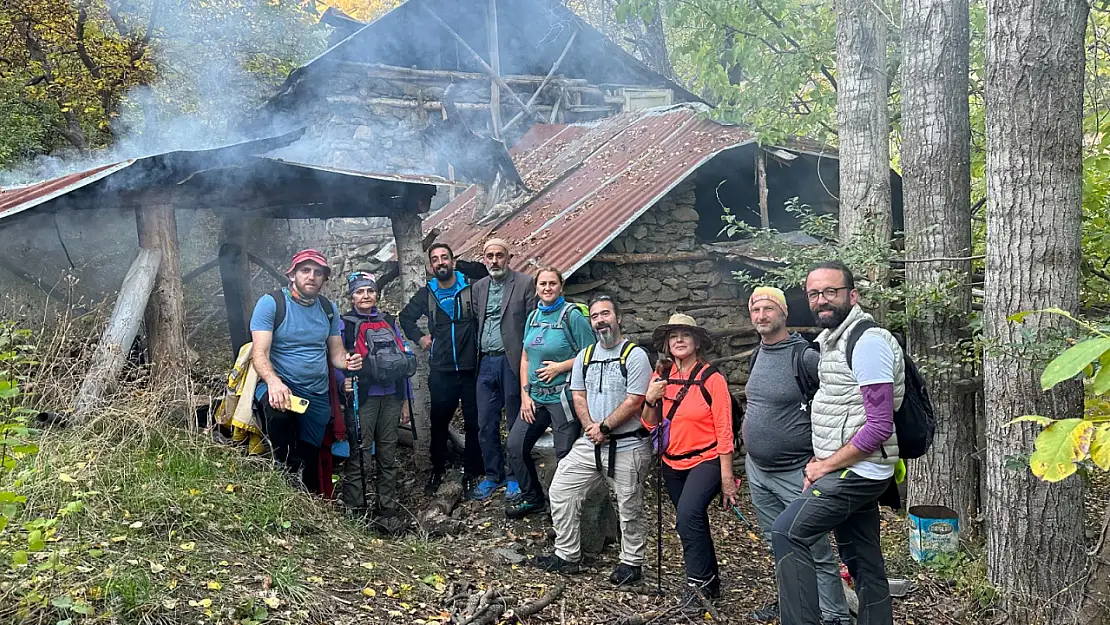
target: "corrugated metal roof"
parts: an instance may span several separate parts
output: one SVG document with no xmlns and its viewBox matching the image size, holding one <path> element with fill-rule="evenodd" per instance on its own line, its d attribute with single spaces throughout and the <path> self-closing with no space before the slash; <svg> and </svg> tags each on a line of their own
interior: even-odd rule
<svg viewBox="0 0 1110 625">
<path fill-rule="evenodd" d="M 121 162 L 105 165 L 84 171 L 65 175 L 60 177 L 31 184 L 0 189 L 0 219 L 26 210 L 101 179 L 132 164 L 134 159 Z"/>
<path fill-rule="evenodd" d="M 511 267 L 533 275 L 539 265 L 555 265 L 569 275 L 580 268 L 662 197 L 717 154 L 755 141 L 752 134 L 739 126 L 726 126 L 705 118 L 690 104 L 619 115 L 592 123 L 561 126 L 534 126 L 510 152 L 528 187 L 538 191 L 525 204 L 501 222 L 479 227 L 471 224 L 476 192 L 470 189 L 423 223 L 425 232 L 438 227 L 441 233 L 437 240 L 449 243 L 459 256 L 473 257 L 484 240 L 495 234 L 517 246 Z"/>
<path fill-rule="evenodd" d="M 444 186 L 467 187 L 466 183 L 450 180 L 434 174 L 375 173 L 321 165 L 301 163 L 278 158 L 266 157 L 259 157 L 285 165 L 354 176 L 392 182 L 399 182 L 411 184 L 438 185 Z"/>
</svg>

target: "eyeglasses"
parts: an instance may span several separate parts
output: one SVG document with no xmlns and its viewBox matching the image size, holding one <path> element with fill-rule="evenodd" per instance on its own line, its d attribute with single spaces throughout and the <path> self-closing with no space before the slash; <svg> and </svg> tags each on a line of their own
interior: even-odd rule
<svg viewBox="0 0 1110 625">
<path fill-rule="evenodd" d="M 844 286 L 846 287 L 831 287 L 818 291 L 817 290 L 809 291 L 806 294 L 808 301 L 812 303 L 817 301 L 820 296 L 823 296 L 825 300 L 831 302 L 836 298 L 841 290 L 846 290 L 850 287 Z"/>
</svg>

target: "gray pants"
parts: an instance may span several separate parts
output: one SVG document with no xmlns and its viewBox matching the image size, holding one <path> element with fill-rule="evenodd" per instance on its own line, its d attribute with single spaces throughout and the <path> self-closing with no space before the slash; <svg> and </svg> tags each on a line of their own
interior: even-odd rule
<svg viewBox="0 0 1110 625">
<path fill-rule="evenodd" d="M 890 480 L 873 480 L 861 477 L 849 470 L 831 472 L 819 479 L 779 515 L 772 527 L 772 542 L 776 559 L 776 572 L 779 590 L 781 625 L 818 625 L 820 614 L 816 597 L 818 585 L 813 564 L 812 547 L 831 530 L 835 532 L 840 553 L 854 580 L 859 603 L 857 623 L 861 625 L 893 625 L 892 606 L 880 542 L 880 515 L 877 501 L 889 487 Z"/>
<path fill-rule="evenodd" d="M 374 501 L 364 498 L 363 490 L 363 470 L 368 490 L 375 458 L 378 466 L 377 497 L 377 507 L 382 511 L 395 511 L 397 507 L 397 468 L 396 451 L 398 443 L 399 422 L 401 413 L 401 400 L 393 395 L 367 397 L 359 406 L 359 423 L 361 430 L 361 465 L 356 450 L 355 428 L 353 423 L 347 423 L 347 431 L 352 450 L 351 457 L 347 459 L 340 491 L 340 499 L 346 505 L 353 507 L 372 506 Z M 374 454 L 370 455 L 373 444 Z"/>
<path fill-rule="evenodd" d="M 763 471 L 748 455 L 745 461 L 749 489 L 758 520 L 769 550 L 771 546 L 772 527 L 776 518 L 785 510 L 787 506 L 801 495 L 804 476 L 804 467 L 788 471 L 778 472 Z M 811 551 L 817 576 L 818 597 L 822 618 L 841 618 L 846 624 L 850 617 L 839 572 L 839 562 L 826 535 L 812 545 Z"/>
</svg>

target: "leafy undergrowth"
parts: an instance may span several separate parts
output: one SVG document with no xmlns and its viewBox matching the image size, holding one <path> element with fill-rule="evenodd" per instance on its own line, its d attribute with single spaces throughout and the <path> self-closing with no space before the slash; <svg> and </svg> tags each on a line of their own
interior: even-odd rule
<svg viewBox="0 0 1110 625">
<path fill-rule="evenodd" d="M 618 557 L 615 545 L 588 560 L 585 573 L 571 578 L 540 572 L 526 563 L 510 564 L 498 551 L 529 556 L 549 550 L 549 520 L 538 515 L 518 522 L 504 519 L 501 498 L 462 504 L 463 535 L 432 540 L 418 531 L 401 538 L 381 539 L 327 504 L 293 490 L 267 462 L 200 439 L 190 433 L 118 413 L 103 417 L 92 428 L 44 432 L 38 455 L 25 457 L 12 475 L 14 490 L 28 498 L 0 537 L 0 621 L 75 625 L 81 623 L 441 623 L 450 619 L 444 604 L 448 589 L 456 583 L 497 586 L 520 601 L 532 600 L 559 584 L 567 585 L 563 598 L 527 622 L 614 623 L 633 614 L 672 607 L 682 578 L 681 545 L 673 530 L 672 506 L 664 505 L 664 594 L 655 594 L 655 495 L 648 487 L 650 530 L 645 586 L 631 591 L 614 589 L 606 580 Z M 719 614 L 739 624 L 748 622 L 752 610 L 774 600 L 773 563 L 759 536 L 736 516 L 714 507 L 712 521 L 724 582 Z M 912 578 L 919 587 L 905 599 L 895 600 L 896 621 L 921 624 L 959 622 L 972 594 L 939 574 L 907 563 L 904 522 L 893 515 L 884 515 L 885 546 L 894 572 Z M 408 509 L 421 509 L 420 475 L 404 474 L 402 487 Z M 700 619 L 671 614 L 654 622 L 695 622 Z M 405 450 L 401 467 L 414 466 Z M 746 503 L 743 514 L 754 522 L 754 513 Z"/>
</svg>

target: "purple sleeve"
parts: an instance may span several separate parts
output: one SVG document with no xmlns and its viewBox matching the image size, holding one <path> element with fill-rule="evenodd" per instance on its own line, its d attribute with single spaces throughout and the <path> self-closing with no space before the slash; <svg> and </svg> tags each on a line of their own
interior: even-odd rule
<svg viewBox="0 0 1110 625">
<path fill-rule="evenodd" d="M 866 422 L 862 429 L 852 438 L 852 444 L 861 451 L 870 454 L 879 450 L 883 443 L 894 434 L 893 411 L 893 383 L 879 383 L 860 387 L 864 402 Z"/>
</svg>

